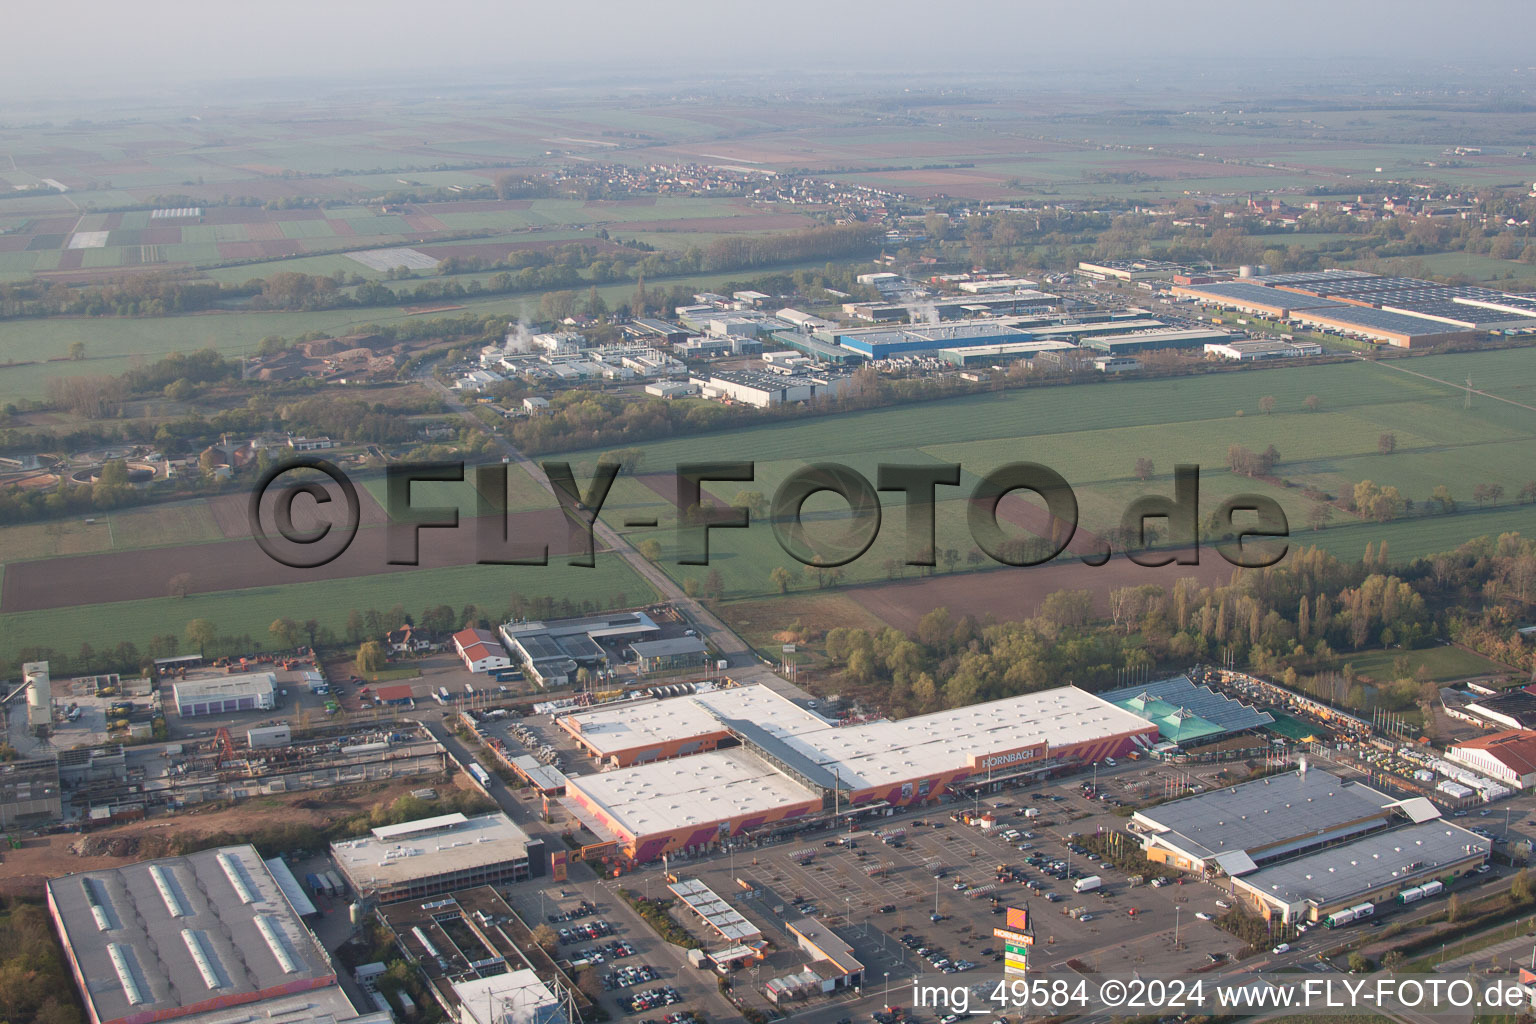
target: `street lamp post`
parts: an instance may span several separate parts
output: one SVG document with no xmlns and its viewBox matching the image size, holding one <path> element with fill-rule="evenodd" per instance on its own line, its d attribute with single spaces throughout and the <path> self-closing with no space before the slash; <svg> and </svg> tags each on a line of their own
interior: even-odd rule
<svg viewBox="0 0 1536 1024">
<path fill-rule="evenodd" d="M 884 986 L 883 1005 L 888 1007 L 890 1005 L 888 993 L 889 989 L 889 970 L 884 973 Z"/>
<path fill-rule="evenodd" d="M 1176 904 L 1175 911 L 1175 926 L 1174 947 L 1176 950 L 1179 946 L 1179 924 L 1181 911 L 1181 907 Z"/>
</svg>

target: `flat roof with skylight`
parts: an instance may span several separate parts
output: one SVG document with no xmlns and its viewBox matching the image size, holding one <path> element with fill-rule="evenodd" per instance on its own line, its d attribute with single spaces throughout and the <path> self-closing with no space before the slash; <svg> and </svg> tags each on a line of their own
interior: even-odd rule
<svg viewBox="0 0 1536 1024">
<path fill-rule="evenodd" d="M 335 985 L 335 973 L 324 950 L 303 923 L 254 847 L 246 845 L 68 875 L 47 882 L 47 899 L 91 1017 L 98 1022 L 182 1018 L 241 1003 L 251 1003 Z"/>
</svg>

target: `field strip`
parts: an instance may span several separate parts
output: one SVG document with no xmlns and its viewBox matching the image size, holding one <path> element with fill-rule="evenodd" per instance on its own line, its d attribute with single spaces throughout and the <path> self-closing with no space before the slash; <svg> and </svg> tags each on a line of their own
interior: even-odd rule
<svg viewBox="0 0 1536 1024">
<path fill-rule="evenodd" d="M 1536 412 L 1536 407 L 1522 403 L 1479 389 L 1473 388 L 1465 384 L 1457 384 L 1397 365 L 1393 362 L 1383 362 L 1372 360 L 1364 360 L 1362 356 L 1362 361 L 1389 368 L 1433 382 L 1441 384 L 1458 391 L 1489 398 L 1526 410 Z"/>
</svg>

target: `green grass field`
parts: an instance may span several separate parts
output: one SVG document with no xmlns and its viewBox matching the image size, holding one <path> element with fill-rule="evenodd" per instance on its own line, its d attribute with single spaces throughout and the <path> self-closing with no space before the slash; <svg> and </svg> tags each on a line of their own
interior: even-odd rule
<svg viewBox="0 0 1536 1024">
<path fill-rule="evenodd" d="M 457 508 L 461 518 L 478 516 L 478 497 L 475 487 L 475 468 L 467 467 L 464 482 L 424 481 L 412 483 L 410 501 L 414 508 L 441 507 Z M 506 508 L 509 513 L 557 507 L 556 499 L 525 472 L 516 466 L 508 466 Z M 381 475 L 363 480 L 363 485 L 382 508 L 388 509 L 386 481 Z"/>
<path fill-rule="evenodd" d="M 1359 362 L 1152 381 L 1131 381 L 997 393 L 784 423 L 644 445 L 640 473 L 658 473 L 669 498 L 676 465 L 705 459 L 753 461 L 755 481 L 708 483 L 706 490 L 727 503 L 742 489 L 771 495 L 788 474 L 806 463 L 835 460 L 875 480 L 879 463 L 960 463 L 961 487 L 938 489 L 937 548 L 970 552 L 965 499 L 981 475 L 1014 460 L 1039 462 L 1063 474 L 1077 495 L 1081 527 L 1098 532 L 1118 524 L 1129 502 L 1143 493 L 1169 494 L 1175 462 L 1200 466 L 1202 515 L 1235 493 L 1260 493 L 1278 501 L 1289 519 L 1294 545 L 1316 545 L 1352 559 L 1385 539 L 1395 560 L 1447 550 L 1473 537 L 1514 530 L 1536 535 L 1536 506 L 1513 504 L 1518 489 L 1536 473 L 1524 457 L 1536 435 L 1536 412 L 1478 397 L 1469 410 L 1456 387 L 1377 365 Z M 1433 488 L 1445 483 L 1462 503 L 1457 514 L 1407 517 L 1384 526 L 1330 507 L 1327 528 L 1315 531 L 1308 527 L 1308 486 L 1346 495 L 1362 478 L 1396 486 L 1422 510 Z M 779 546 L 768 523 L 748 529 L 711 531 L 711 567 L 718 569 L 732 598 L 765 596 L 777 591 L 768 576 L 775 567 L 800 568 Z M 1536 351 L 1511 350 L 1410 359 L 1401 365 L 1444 381 L 1464 380 L 1469 372 L 1495 393 L 1520 400 L 1536 387 Z M 665 569 L 679 580 L 703 579 L 708 568 L 678 566 L 676 519 L 670 502 L 642 482 L 624 476 L 616 484 L 602 515 L 607 523 L 654 516 L 659 526 L 630 531 L 631 541 L 658 540 Z M 886 493 L 879 536 L 867 553 L 843 569 L 846 582 L 876 582 L 889 578 L 885 560 L 905 554 L 905 513 L 899 493 Z M 1258 452 L 1272 443 L 1282 454 L 1275 474 L 1291 487 L 1232 474 L 1225 467 L 1227 447 L 1235 442 Z M 1496 481 L 1506 489 L 1503 502 L 1480 510 L 1471 499 L 1473 486 Z M 841 500 L 825 494 L 807 503 L 807 514 L 841 509 Z M 1156 474 L 1144 484 L 1133 476 L 1135 460 L 1151 457 Z M 1381 434 L 1395 433 L 1399 448 L 1387 457 L 1376 453 Z M 572 456 L 582 473 L 590 472 L 596 451 Z M 1259 413 L 1259 398 L 1274 395 L 1276 412 Z M 1318 394 L 1320 411 L 1304 412 L 1303 399 Z"/>
<path fill-rule="evenodd" d="M 1404 677 L 1415 678 L 1421 668 L 1427 669 L 1429 680 L 1442 683 L 1466 678 L 1506 672 L 1506 668 L 1476 654 L 1453 646 L 1436 646 L 1417 650 L 1379 650 L 1344 656 L 1344 660 L 1350 664 L 1361 677 L 1373 682 L 1391 682 L 1399 677 L 1398 661 L 1402 661 L 1406 669 Z"/>
<path fill-rule="evenodd" d="M 114 550 L 126 550 L 220 540 L 223 536 L 212 514 L 202 499 L 64 519 L 43 523 L 32 523 L 0 527 L 0 559 L 3 563 Z"/>
<path fill-rule="evenodd" d="M 255 642 L 269 645 L 268 626 L 282 616 L 302 621 L 312 618 L 340 632 L 350 610 L 385 610 L 398 604 L 414 615 L 431 606 L 448 603 L 457 609 L 472 603 L 494 618 L 506 610 L 514 593 L 530 599 L 545 596 L 612 607 L 622 598 L 628 606 L 653 601 L 655 591 L 615 555 L 598 555 L 594 569 L 573 568 L 556 558 L 547 567 L 469 566 L 386 574 L 278 587 L 232 590 L 213 594 L 78 606 L 63 614 L 56 610 L 0 615 L 0 653 L 10 660 L 19 649 L 35 645 L 73 654 L 84 642 L 99 648 L 106 638 L 132 640 L 142 647 L 150 637 L 162 634 L 182 635 L 187 621 L 198 617 L 213 621 L 222 636 L 250 635 Z"/>
</svg>

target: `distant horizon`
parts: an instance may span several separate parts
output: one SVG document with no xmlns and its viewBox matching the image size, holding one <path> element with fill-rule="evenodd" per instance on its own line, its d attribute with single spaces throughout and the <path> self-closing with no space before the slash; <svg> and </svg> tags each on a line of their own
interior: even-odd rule
<svg viewBox="0 0 1536 1024">
<path fill-rule="evenodd" d="M 201 103 L 229 89 L 285 90 L 306 83 L 365 89 L 407 82 L 512 87 L 647 87 L 720 78 L 796 92 L 808 81 L 869 76 L 1013 80 L 1049 90 L 1099 82 L 1107 89 L 1133 82 L 1145 88 L 1274 87 L 1367 78 L 1373 86 L 1413 89 L 1428 82 L 1525 94 L 1534 91 L 1536 64 L 1526 44 L 1536 20 L 1529 5 L 1503 0 L 1481 0 L 1453 18 L 1425 0 L 1345 4 L 1303 0 L 1280 11 L 1198 0 L 1166 6 L 1108 0 L 1082 7 L 983 0 L 956 16 L 909 0 L 833 5 L 792 0 L 742 13 L 685 0 L 635 8 L 586 3 L 555 8 L 450 0 L 426 11 L 398 0 L 340 0 L 321 6 L 278 0 L 224 17 L 188 0 L 149 0 L 130 6 L 87 0 L 77 17 L 63 18 L 49 9 L 22 7 L 7 22 L 13 48 L 0 74 L 7 101 L 0 122 L 11 120 L 18 106 L 103 97 L 111 106 L 128 97 Z"/>
</svg>

